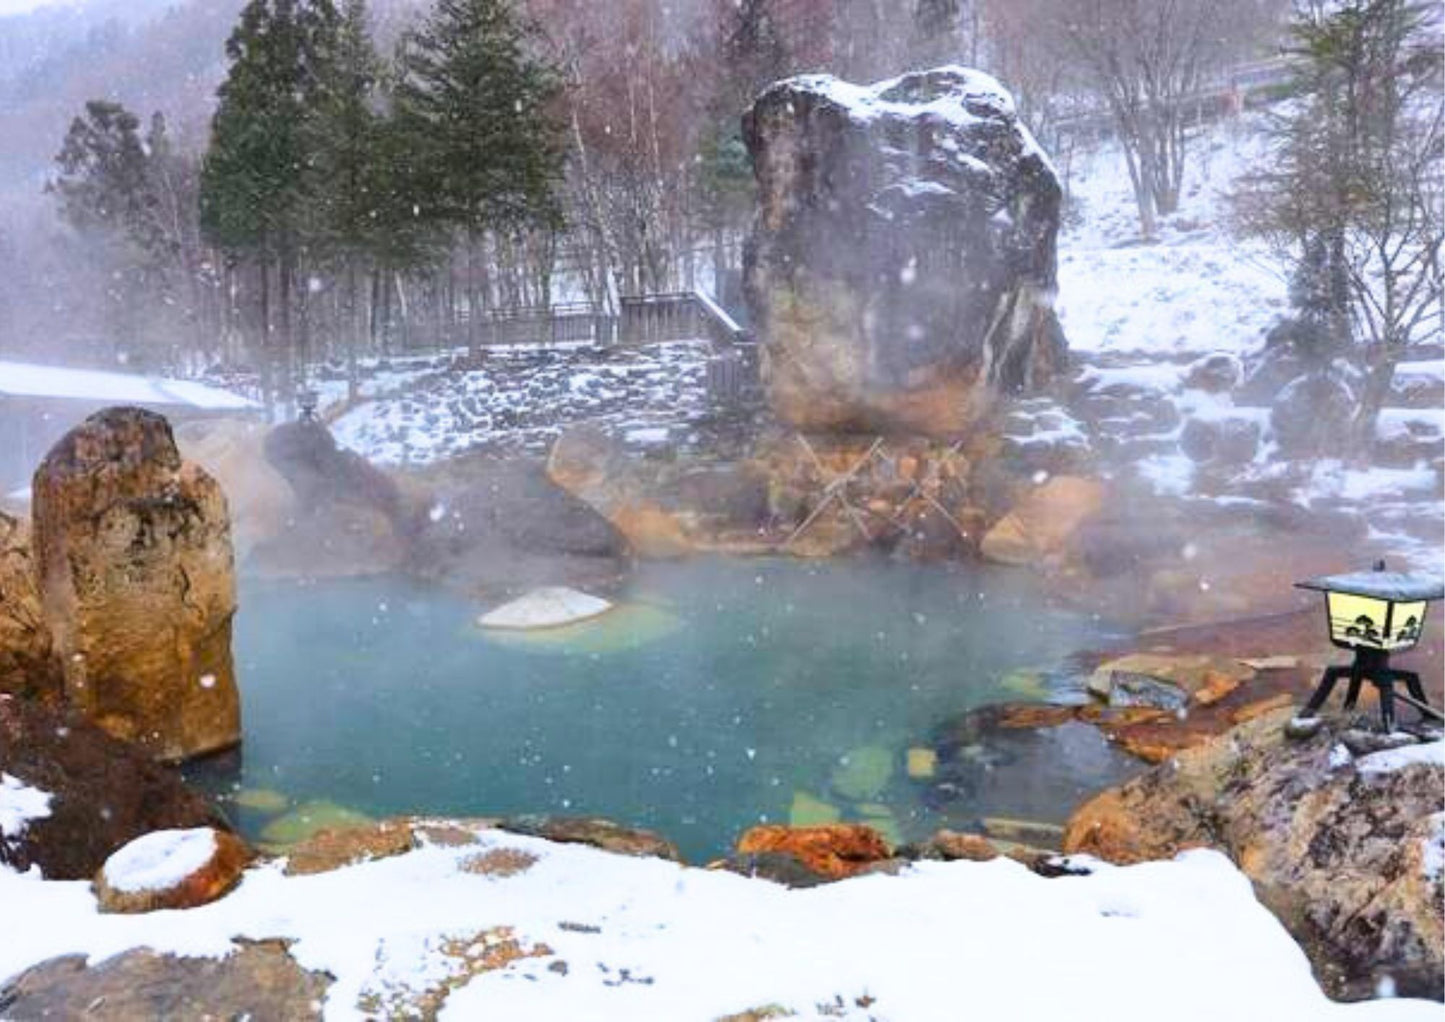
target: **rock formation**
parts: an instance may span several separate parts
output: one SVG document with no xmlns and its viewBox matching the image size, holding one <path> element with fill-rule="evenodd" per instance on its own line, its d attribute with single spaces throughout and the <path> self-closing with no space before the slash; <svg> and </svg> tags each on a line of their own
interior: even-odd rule
<svg viewBox="0 0 1445 1022">
<path fill-rule="evenodd" d="M 1046 382 L 1063 361 L 1064 340 L 1052 308 L 1061 186 L 1045 154 L 1018 119 L 1010 95 L 987 74 L 949 65 L 861 88 L 821 74 L 789 78 L 764 91 L 744 118 L 744 134 L 758 179 L 760 204 L 745 258 L 745 294 L 765 353 L 764 378 L 773 408 L 785 422 L 804 430 L 898 431 L 950 436 L 965 431 L 1004 393 L 1024 391 Z"/>
<path fill-rule="evenodd" d="M 1171 857 L 1184 847 L 1207 846 L 1226 852 L 1252 880 L 1257 894 L 1304 947 L 1326 992 L 1351 999 L 1374 995 L 1385 978 L 1400 995 L 1440 998 L 1445 940 L 1440 906 L 1445 898 L 1445 829 L 1445 775 L 1438 757 L 1396 751 L 1354 758 L 1344 744 L 1350 736 L 1334 725 L 1308 741 L 1294 742 L 1283 735 L 1292 710 L 1284 709 L 1248 722 L 1204 745 L 1179 752 L 1168 764 L 1091 800 L 1077 811 L 1066 830 L 1063 849 L 1124 863 Z"/>
<path fill-rule="evenodd" d="M 34 573 L 29 527 L 26 522 L 0 512 L 0 692 L 55 701 L 60 697 L 61 683 L 59 668 L 52 655 L 50 632 L 44 621 Z"/>
<path fill-rule="evenodd" d="M 113 735 L 138 743 L 158 759 L 176 761 L 226 748 L 240 742 L 240 714 L 230 646 L 235 586 L 227 504 L 219 486 L 204 470 L 181 459 L 165 418 L 137 408 L 112 408 L 94 414 L 56 443 L 37 469 L 33 483 L 34 543 L 42 606 L 63 670 L 66 702 Z"/>
</svg>

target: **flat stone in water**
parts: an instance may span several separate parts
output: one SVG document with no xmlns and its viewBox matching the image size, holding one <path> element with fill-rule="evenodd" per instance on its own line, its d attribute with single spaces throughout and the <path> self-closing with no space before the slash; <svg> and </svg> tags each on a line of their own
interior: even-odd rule
<svg viewBox="0 0 1445 1022">
<path fill-rule="evenodd" d="M 572 624 L 594 618 L 613 608 L 610 602 L 567 587 L 544 587 L 533 591 L 480 617 L 478 623 L 484 628 L 494 629 L 525 630 L 551 628 Z"/>
</svg>

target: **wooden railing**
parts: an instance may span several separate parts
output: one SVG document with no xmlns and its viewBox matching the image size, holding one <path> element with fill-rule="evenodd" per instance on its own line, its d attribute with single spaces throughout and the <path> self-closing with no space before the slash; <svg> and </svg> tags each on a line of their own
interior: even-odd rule
<svg viewBox="0 0 1445 1022">
<path fill-rule="evenodd" d="M 479 345 L 485 347 L 503 345 L 544 345 L 564 343 L 588 343 L 605 348 L 616 342 L 617 317 L 595 311 L 589 304 L 570 304 L 543 307 L 501 309 L 491 310 L 479 324 Z"/>
<path fill-rule="evenodd" d="M 692 291 L 629 297 L 620 299 L 619 342 L 626 344 L 641 344 L 693 339 L 708 339 L 718 346 L 751 343 L 746 331 L 712 299 L 700 292 Z"/>
</svg>

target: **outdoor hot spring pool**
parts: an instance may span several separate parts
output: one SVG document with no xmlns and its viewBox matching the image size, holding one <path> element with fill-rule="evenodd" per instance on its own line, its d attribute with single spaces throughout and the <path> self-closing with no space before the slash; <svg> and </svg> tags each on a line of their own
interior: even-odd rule
<svg viewBox="0 0 1445 1022">
<path fill-rule="evenodd" d="M 474 622 L 483 607 L 448 592 L 395 579 L 243 584 L 234 645 L 242 694 L 245 738 L 241 751 L 192 768 L 192 776 L 219 797 L 242 830 L 262 843 L 283 843 L 339 814 L 593 815 L 659 831 L 676 842 L 690 862 L 725 854 L 743 829 L 758 822 L 860 820 L 878 825 L 896 841 L 924 838 L 940 827 L 968 828 L 987 815 L 1060 822 L 1086 794 L 1137 772 L 1137 767 L 1082 724 L 1044 730 L 980 732 L 957 725 L 964 712 L 983 704 L 1077 694 L 1081 679 L 1045 670 L 1071 653 L 1118 637 L 1097 620 L 1048 605 L 1023 571 L 951 569 L 877 563 L 817 563 L 777 560 L 700 561 L 644 565 L 609 614 L 589 622 L 539 633 L 485 633 Z"/>
</svg>

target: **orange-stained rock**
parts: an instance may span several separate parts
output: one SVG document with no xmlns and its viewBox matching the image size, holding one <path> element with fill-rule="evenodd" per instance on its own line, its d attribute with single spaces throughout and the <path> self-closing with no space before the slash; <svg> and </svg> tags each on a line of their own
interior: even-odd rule
<svg viewBox="0 0 1445 1022">
<path fill-rule="evenodd" d="M 1289 692 L 1282 692 L 1267 698 L 1249 703 L 1231 712 L 1231 721 L 1235 724 L 1241 724 L 1273 711 L 1293 705 L 1294 698 Z"/>
<path fill-rule="evenodd" d="M 1003 706 L 996 726 L 1013 729 L 1034 729 L 1055 727 L 1074 719 L 1078 713 L 1075 707 L 1045 704 L 1020 703 Z"/>
<path fill-rule="evenodd" d="M 816 874 L 834 879 L 856 875 L 868 869 L 870 865 L 888 859 L 891 853 L 888 844 L 874 828 L 860 824 L 831 824 L 811 827 L 791 827 L 779 825 L 763 825 L 754 827 L 744 833 L 737 845 L 737 852 L 744 855 L 771 852 L 791 854 Z"/>
<path fill-rule="evenodd" d="M 286 849 L 287 863 L 284 872 L 288 875 L 307 875 L 332 871 L 353 863 L 396 856 L 412 850 L 417 844 L 411 823 L 403 818 L 355 827 L 321 831 L 296 845 Z"/>
<path fill-rule="evenodd" d="M 1000 563 L 1020 565 L 1037 565 L 1063 552 L 1080 526 L 1104 506 L 1106 492 L 1103 484 L 1095 480 L 1072 476 L 1054 476 L 1031 491 L 986 533 L 982 540 L 981 552 L 988 559 Z"/>
<path fill-rule="evenodd" d="M 158 831 L 138 837 L 114 853 L 94 876 L 94 887 L 101 912 L 113 913 L 142 913 L 165 909 L 186 909 L 206 904 L 223 896 L 238 883 L 251 855 L 247 848 L 235 835 L 212 828 L 199 828 L 187 831 Z"/>
<path fill-rule="evenodd" d="M 551 481 L 588 505 L 605 518 L 625 537 L 635 553 L 642 557 L 671 558 L 687 553 L 692 546 L 680 524 L 646 492 L 646 486 L 618 442 L 595 427 L 579 426 L 564 431 L 554 444 L 547 461 L 547 474 Z"/>
<path fill-rule="evenodd" d="M 26 521 L 0 512 L 0 692 L 53 702 L 59 699 L 62 687 L 61 672 L 53 655 L 50 631 L 44 620 L 35 578 L 29 525 Z"/>
<path fill-rule="evenodd" d="M 240 710 L 230 645 L 236 597 L 227 503 L 219 485 L 201 467 L 180 458 L 167 420 L 151 411 L 122 407 L 97 412 L 58 441 L 36 470 L 33 482 L 34 546 L 44 616 L 63 670 L 66 701 L 111 734 L 138 743 L 159 760 L 176 761 L 229 747 L 241 741 Z"/>
</svg>

